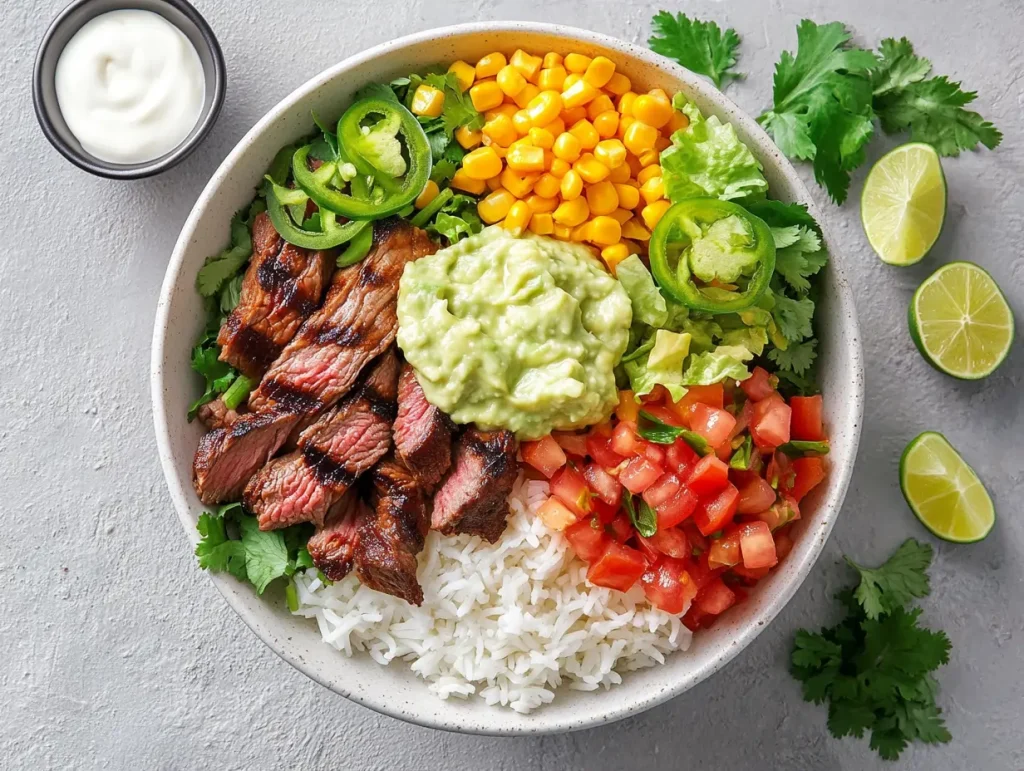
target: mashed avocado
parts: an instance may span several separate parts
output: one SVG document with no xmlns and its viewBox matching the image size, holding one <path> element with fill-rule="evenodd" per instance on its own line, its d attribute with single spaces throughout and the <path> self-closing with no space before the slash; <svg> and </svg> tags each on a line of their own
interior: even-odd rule
<svg viewBox="0 0 1024 771">
<path fill-rule="evenodd" d="M 475 423 L 484 428 L 508 428 L 521 439 L 539 438 L 554 430 L 591 425 L 606 418 L 618 400 L 613 370 L 626 348 L 632 317 L 630 300 L 619 283 L 582 246 L 531 235 L 516 237 L 499 227 L 493 227 L 407 266 L 401 279 L 398 303 L 398 343 L 408 361 L 413 365 L 428 400 L 460 423 Z"/>
</svg>

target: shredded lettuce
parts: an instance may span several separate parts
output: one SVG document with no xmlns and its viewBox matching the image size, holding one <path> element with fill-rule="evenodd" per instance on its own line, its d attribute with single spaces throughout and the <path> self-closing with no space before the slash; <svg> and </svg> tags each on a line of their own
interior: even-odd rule
<svg viewBox="0 0 1024 771">
<path fill-rule="evenodd" d="M 637 397 L 650 393 L 656 385 L 662 385 L 667 389 L 675 401 L 681 399 L 687 390 L 683 386 L 683 364 L 689 352 L 690 335 L 686 333 L 677 333 L 658 328 L 641 347 L 650 346 L 648 353 L 624 362 L 624 367 L 634 394 Z"/>
<path fill-rule="evenodd" d="M 634 322 L 640 322 L 656 327 L 664 327 L 668 320 L 668 304 L 658 289 L 650 272 L 637 255 L 632 255 L 619 263 L 616 269 L 616 276 L 631 300 Z"/>
<path fill-rule="evenodd" d="M 728 379 L 740 381 L 747 379 L 750 375 L 746 362 L 752 359 L 754 354 L 745 347 L 736 345 L 720 345 L 710 351 L 694 355 L 682 377 L 682 384 L 687 385 L 709 385 Z"/>
</svg>

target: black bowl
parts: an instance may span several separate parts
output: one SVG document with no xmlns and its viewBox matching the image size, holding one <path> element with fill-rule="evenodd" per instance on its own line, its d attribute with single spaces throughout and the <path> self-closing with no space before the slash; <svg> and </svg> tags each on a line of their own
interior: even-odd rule
<svg viewBox="0 0 1024 771">
<path fill-rule="evenodd" d="M 96 175 L 113 179 L 136 179 L 155 175 L 177 164 L 191 153 L 208 133 L 217 119 L 223 103 L 226 89 L 226 71 L 222 51 L 210 26 L 194 7 L 185 0 L 77 0 L 61 12 L 48 29 L 38 49 L 33 76 L 33 99 L 36 116 L 47 139 L 65 158 L 84 170 Z M 104 161 L 89 154 L 69 129 L 61 113 L 56 96 L 55 73 L 57 62 L 65 46 L 85 23 L 106 12 L 124 9 L 148 10 L 159 14 L 180 30 L 191 42 L 199 55 L 206 81 L 204 104 L 198 120 L 190 133 L 177 147 L 160 157 L 143 163 L 121 164 Z"/>
</svg>

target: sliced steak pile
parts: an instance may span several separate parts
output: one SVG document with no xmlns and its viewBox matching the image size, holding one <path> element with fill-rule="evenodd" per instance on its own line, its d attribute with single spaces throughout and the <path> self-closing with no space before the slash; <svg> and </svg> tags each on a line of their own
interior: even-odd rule
<svg viewBox="0 0 1024 771">
<path fill-rule="evenodd" d="M 318 307 L 333 270 L 335 257 L 333 252 L 311 251 L 286 243 L 275 230 L 267 214 L 263 212 L 256 217 L 252 229 L 253 255 L 243 281 L 238 304 L 225 321 L 216 340 L 222 346 L 220 358 L 254 380 L 258 380 L 296 333 L 300 326 Z"/>
<path fill-rule="evenodd" d="M 508 497 L 518 473 L 516 461 L 517 444 L 513 432 L 503 430 L 489 433 L 469 426 L 456 441 L 453 467 L 435 496 L 431 527 L 446 535 L 464 533 L 479 536 L 492 543 L 497 541 L 504 530 L 509 512 Z"/>
<path fill-rule="evenodd" d="M 401 598 L 414 605 L 420 605 L 423 600 L 423 592 L 417 578 L 417 555 L 422 550 L 429 525 L 428 498 L 421 485 L 403 464 L 391 455 L 376 465 L 371 473 L 372 488 L 370 498 L 373 509 L 363 520 L 358 532 L 358 541 L 355 551 L 355 568 L 358 578 L 365 586 Z"/>
<path fill-rule="evenodd" d="M 355 490 L 351 490 L 339 499 L 329 510 L 324 523 L 308 541 L 307 548 L 312 558 L 314 565 L 332 581 L 339 581 L 349 573 L 352 567 L 359 534 L 359 528 L 370 512 Z"/>
<path fill-rule="evenodd" d="M 398 387 L 398 409 L 393 432 L 396 453 L 404 464 L 428 490 L 433 490 L 450 466 L 451 456 L 452 425 L 450 419 L 436 407 L 428 402 L 412 368 L 409 364 L 404 364 Z"/>
<path fill-rule="evenodd" d="M 392 347 L 370 365 L 359 382 L 343 400 L 304 430 L 298 440 L 298 450 L 271 461 L 252 478 L 244 492 L 245 507 L 258 517 L 260 528 L 266 530 L 281 528 L 301 522 L 323 524 L 331 506 L 349 490 L 359 475 L 371 468 L 389 450 L 391 443 L 391 424 L 394 417 L 399 365 L 397 357 Z"/>
</svg>

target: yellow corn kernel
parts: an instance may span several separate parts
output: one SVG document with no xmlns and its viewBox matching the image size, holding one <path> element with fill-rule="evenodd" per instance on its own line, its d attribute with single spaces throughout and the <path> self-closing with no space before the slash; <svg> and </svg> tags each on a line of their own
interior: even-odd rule
<svg viewBox="0 0 1024 771">
<path fill-rule="evenodd" d="M 626 244 L 621 243 L 617 243 L 602 249 L 601 254 L 602 259 L 610 271 L 614 272 L 617 265 L 629 256 L 629 250 Z"/>
<path fill-rule="evenodd" d="M 647 93 L 652 96 L 662 99 L 666 101 L 670 101 L 670 100 L 667 94 L 663 89 L 659 88 L 651 88 Z"/>
<path fill-rule="evenodd" d="M 539 178 L 538 174 L 522 174 L 510 168 L 505 168 L 501 174 L 500 179 L 502 186 L 518 199 L 526 198 L 530 194 Z"/>
<path fill-rule="evenodd" d="M 474 195 L 481 195 L 486 188 L 485 182 L 481 179 L 475 179 L 467 175 L 464 169 L 460 168 L 455 173 L 451 182 L 452 187 Z"/>
<path fill-rule="evenodd" d="M 659 200 L 645 206 L 641 212 L 641 216 L 645 224 L 649 229 L 653 229 L 658 223 L 671 205 L 670 201 L 664 200 Z"/>
<path fill-rule="evenodd" d="M 566 127 L 564 121 L 560 118 L 556 118 L 548 124 L 539 127 L 547 131 L 555 138 L 556 138 L 565 131 Z"/>
<path fill-rule="evenodd" d="M 478 214 L 485 223 L 493 224 L 504 219 L 513 205 L 518 199 L 503 187 L 499 187 L 478 202 Z"/>
<path fill-rule="evenodd" d="M 594 149 L 594 157 L 610 169 L 617 168 L 625 163 L 626 157 L 626 150 L 622 142 L 617 139 L 606 139 L 597 143 Z"/>
<path fill-rule="evenodd" d="M 637 97 L 632 107 L 632 114 L 638 120 L 657 129 L 664 127 L 671 119 L 674 111 L 669 101 L 649 94 Z"/>
<path fill-rule="evenodd" d="M 641 186 L 653 177 L 659 177 L 663 175 L 662 168 L 659 164 L 655 164 L 643 168 L 637 175 L 636 180 Z"/>
<path fill-rule="evenodd" d="M 632 174 L 628 163 L 623 163 L 610 171 L 609 180 L 610 181 L 617 184 L 629 182 Z"/>
<path fill-rule="evenodd" d="M 541 89 L 537 86 L 528 82 L 523 89 L 515 96 L 513 100 L 517 107 L 524 110 L 532 100 L 540 93 Z"/>
<path fill-rule="evenodd" d="M 559 201 L 555 198 L 539 196 L 535 193 L 525 199 L 532 212 L 537 213 L 551 213 L 558 207 Z"/>
<path fill-rule="evenodd" d="M 565 225 L 561 225 L 556 223 L 553 229 L 553 234 L 555 238 L 562 240 L 570 240 L 573 228 Z"/>
<path fill-rule="evenodd" d="M 570 237 L 572 241 L 580 243 L 589 240 L 590 222 L 584 222 L 573 229 Z"/>
<path fill-rule="evenodd" d="M 563 101 L 561 96 L 556 90 L 545 90 L 538 94 L 529 104 L 525 110 L 534 126 L 543 126 L 558 118 L 563 108 Z"/>
<path fill-rule="evenodd" d="M 504 114 L 498 114 L 492 119 L 487 121 L 482 130 L 483 135 L 499 145 L 507 147 L 519 137 L 510 117 Z"/>
<path fill-rule="evenodd" d="M 462 169 L 469 178 L 483 181 L 500 174 L 502 170 L 502 161 L 492 147 L 481 147 L 467 154 L 462 161 Z"/>
<path fill-rule="evenodd" d="M 417 209 L 421 209 L 428 205 L 439 193 L 439 187 L 432 179 L 428 181 L 419 195 L 415 200 L 414 204 Z"/>
<path fill-rule="evenodd" d="M 534 146 L 549 150 L 552 149 L 554 141 L 554 134 L 543 128 L 533 127 L 528 131 L 528 136 Z"/>
<path fill-rule="evenodd" d="M 617 108 L 621 115 L 625 116 L 628 115 L 632 117 L 632 109 L 636 99 L 639 96 L 634 92 L 628 91 L 621 95 L 618 102 Z"/>
<path fill-rule="evenodd" d="M 666 149 L 672 145 L 671 140 L 667 137 L 663 136 L 659 136 L 656 141 L 654 149 L 660 152 Z"/>
<path fill-rule="evenodd" d="M 620 73 L 615 72 L 604 87 L 611 95 L 620 96 L 631 90 L 631 83 L 628 77 Z"/>
<path fill-rule="evenodd" d="M 563 92 L 578 83 L 582 81 L 582 75 L 573 73 L 567 75 L 562 87 Z"/>
<path fill-rule="evenodd" d="M 567 161 L 557 157 L 554 157 L 547 172 L 558 179 L 562 179 L 571 169 L 571 164 Z"/>
<path fill-rule="evenodd" d="M 493 149 L 496 154 L 499 158 L 504 159 L 507 152 L 507 148 L 501 146 L 494 143 L 488 141 L 484 141 L 483 144 L 484 146 L 488 146 Z"/>
<path fill-rule="evenodd" d="M 538 235 L 552 235 L 554 228 L 554 224 L 553 219 L 550 213 L 534 212 L 530 221 L 529 230 Z"/>
<path fill-rule="evenodd" d="M 622 225 L 629 221 L 633 216 L 633 212 L 629 210 L 621 208 L 618 208 L 609 215 Z"/>
<path fill-rule="evenodd" d="M 624 138 L 626 132 L 635 120 L 631 115 L 621 115 L 616 132 L 616 137 L 620 139 Z"/>
<path fill-rule="evenodd" d="M 559 195 L 560 187 L 560 179 L 549 172 L 547 172 L 541 175 L 534 186 L 534 194 L 538 195 L 545 198 L 554 198 Z"/>
<path fill-rule="evenodd" d="M 540 88 L 546 90 L 556 90 L 560 92 L 563 89 L 567 74 L 564 67 L 558 66 L 557 67 L 547 68 L 541 70 L 538 76 L 537 83 Z"/>
<path fill-rule="evenodd" d="M 673 110 L 672 116 L 668 124 L 664 127 L 663 131 L 670 135 L 676 131 L 687 128 L 689 125 L 689 119 L 684 113 Z"/>
<path fill-rule="evenodd" d="M 638 159 L 642 168 L 644 168 L 658 163 L 660 159 L 660 155 L 659 151 L 655 149 L 651 149 L 639 154 Z"/>
<path fill-rule="evenodd" d="M 531 55 L 518 48 L 513 54 L 510 60 L 510 65 L 514 67 L 525 79 L 530 80 L 537 74 L 542 65 L 542 61 L 541 57 Z"/>
<path fill-rule="evenodd" d="M 628 184 L 615 184 L 614 188 L 618 199 L 618 206 L 624 209 L 629 210 L 633 209 L 639 204 L 640 196 L 639 190 L 635 187 Z"/>
<path fill-rule="evenodd" d="M 641 187 L 639 192 L 648 204 L 664 198 L 665 189 L 663 178 L 658 175 L 647 180 Z"/>
<path fill-rule="evenodd" d="M 504 115 L 511 119 L 517 110 L 513 104 L 504 103 L 496 107 L 483 113 L 485 122 L 492 120 L 499 115 Z"/>
<path fill-rule="evenodd" d="M 502 224 L 505 229 L 517 233 L 527 228 L 530 222 L 532 216 L 532 212 L 527 204 L 523 201 L 517 201 L 511 207 Z"/>
<path fill-rule="evenodd" d="M 608 139 L 615 136 L 619 123 L 619 114 L 614 110 L 608 110 L 594 117 L 592 122 L 599 136 L 603 139 Z"/>
<path fill-rule="evenodd" d="M 587 105 L 587 118 L 593 122 L 601 114 L 608 111 L 614 111 L 614 104 L 609 96 L 605 94 L 600 94 Z"/>
<path fill-rule="evenodd" d="M 556 157 L 571 163 L 578 159 L 583 149 L 582 143 L 578 137 L 574 134 L 569 132 L 565 132 L 558 135 L 553 144 L 552 150 Z"/>
<path fill-rule="evenodd" d="M 501 185 L 500 176 L 498 177 L 494 177 L 485 181 L 486 186 L 488 190 L 493 191 L 501 189 Z"/>
<path fill-rule="evenodd" d="M 601 140 L 594 126 L 588 120 L 584 119 L 577 122 L 569 129 L 569 133 L 577 138 L 584 150 L 593 150 Z"/>
<path fill-rule="evenodd" d="M 560 191 L 563 201 L 572 201 L 580 197 L 583 190 L 583 181 L 581 176 L 573 169 L 566 172 L 561 179 L 560 186 Z"/>
<path fill-rule="evenodd" d="M 629 254 L 643 254 L 644 250 L 640 248 L 637 244 L 629 240 L 623 239 L 622 244 L 626 245 L 627 249 L 629 250 Z"/>
<path fill-rule="evenodd" d="M 428 117 L 436 117 L 442 114 L 445 98 L 444 92 L 429 85 L 420 84 L 414 92 L 410 107 L 412 114 Z"/>
<path fill-rule="evenodd" d="M 544 149 L 536 147 L 518 144 L 511 147 L 506 156 L 506 162 L 509 168 L 519 172 L 541 172 L 545 170 L 544 159 Z"/>
<path fill-rule="evenodd" d="M 496 82 L 506 96 L 513 98 L 527 85 L 527 80 L 516 68 L 510 65 L 506 65 L 498 71 L 496 78 Z"/>
<path fill-rule="evenodd" d="M 482 143 L 482 132 L 478 130 L 473 130 L 465 126 L 460 126 L 454 133 L 455 138 L 462 148 L 469 150 Z"/>
<path fill-rule="evenodd" d="M 480 112 L 484 112 L 498 107 L 504 100 L 504 93 L 495 81 L 484 81 L 471 87 L 469 91 L 471 100 L 475 109 Z"/>
<path fill-rule="evenodd" d="M 589 222 L 589 229 L 588 240 L 600 246 L 609 246 L 617 243 L 621 240 L 622 234 L 621 225 L 614 218 L 607 216 L 597 216 Z"/>
<path fill-rule="evenodd" d="M 532 123 L 526 110 L 524 109 L 516 112 L 512 117 L 513 125 L 518 137 L 526 136 L 529 130 L 532 126 Z"/>
<path fill-rule="evenodd" d="M 569 109 L 587 104 L 599 95 L 598 89 L 584 80 L 581 80 L 571 86 L 563 87 L 562 100 L 564 107 Z"/>
<path fill-rule="evenodd" d="M 578 122 L 587 118 L 585 107 L 581 106 L 581 107 L 563 110 L 561 114 L 561 118 L 567 126 L 571 126 Z"/>
<path fill-rule="evenodd" d="M 585 81 L 597 88 L 602 88 L 607 84 L 615 72 L 615 63 L 606 57 L 602 56 L 597 56 L 590 62 L 585 71 L 584 76 Z"/>
<path fill-rule="evenodd" d="M 637 156 L 632 153 L 627 152 L 627 160 L 625 165 L 629 168 L 631 177 L 635 180 L 638 175 L 644 168 Z"/>
<path fill-rule="evenodd" d="M 563 62 L 563 56 L 554 52 L 549 52 L 543 57 L 542 68 L 552 68 L 561 66 Z"/>
<path fill-rule="evenodd" d="M 650 241 L 651 234 L 635 217 L 622 224 L 622 237 L 638 241 Z"/>
<path fill-rule="evenodd" d="M 573 168 L 586 183 L 591 184 L 595 184 L 604 180 L 609 176 L 610 170 L 590 153 L 583 154 L 574 164 Z"/>
<path fill-rule="evenodd" d="M 475 69 L 475 75 L 478 80 L 485 78 L 494 77 L 507 63 L 506 57 L 501 52 L 495 52 L 482 57 L 477 63 Z"/>
<path fill-rule="evenodd" d="M 461 60 L 452 63 L 448 69 L 448 73 L 452 73 L 455 75 L 460 91 L 464 92 L 473 85 L 475 78 L 475 68 L 471 65 Z"/>
<path fill-rule="evenodd" d="M 659 137 L 658 131 L 654 128 L 644 123 L 639 120 L 635 120 L 626 131 L 623 139 L 623 143 L 627 149 L 639 156 L 644 152 L 648 150 L 653 150 L 656 142 Z"/>
<path fill-rule="evenodd" d="M 576 53 L 570 53 L 565 56 L 563 63 L 566 69 L 571 73 L 582 74 L 587 70 L 592 61 L 591 57 Z"/>
<path fill-rule="evenodd" d="M 619 204 L 618 196 L 613 183 L 606 180 L 587 186 L 586 191 L 586 197 L 591 213 L 595 215 L 608 215 L 615 211 Z"/>
</svg>

